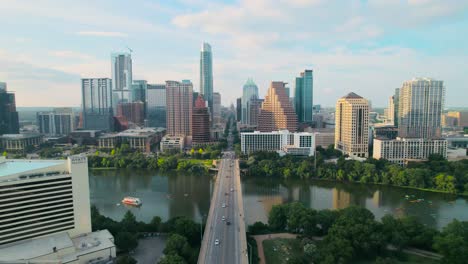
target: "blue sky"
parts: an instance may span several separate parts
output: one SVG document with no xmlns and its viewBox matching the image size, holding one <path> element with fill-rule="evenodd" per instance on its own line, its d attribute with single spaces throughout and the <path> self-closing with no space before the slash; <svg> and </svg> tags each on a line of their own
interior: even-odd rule
<svg viewBox="0 0 468 264">
<path fill-rule="evenodd" d="M 202 41 L 212 44 L 214 69 L 214 90 L 221 92 L 223 105 L 228 105 L 241 96 L 242 86 L 248 77 L 252 77 L 259 87 L 261 97 L 265 94 L 270 81 L 287 81 L 293 89 L 293 78 L 306 68 L 314 69 L 314 103 L 332 107 L 338 98 L 351 91 L 355 92 L 371 100 L 374 106 L 385 106 L 394 89 L 413 77 L 431 77 L 444 80 L 447 89 L 446 106 L 468 106 L 468 0 L 257 0 L 223 1 L 189 0 L 167 1 L 134 0 L 130 1 L 112 0 L 76 1 L 60 0 L 18 0 L 14 1 L 0 0 L 0 81 L 8 82 L 8 89 L 16 92 L 17 106 L 79 106 L 81 102 L 80 93 L 80 77 L 111 77 L 110 54 L 117 51 L 126 51 L 127 46 L 133 48 L 133 79 L 145 79 L 152 83 L 162 83 L 166 80 L 192 79 L 196 91 L 199 85 L 199 51 Z"/>
</svg>

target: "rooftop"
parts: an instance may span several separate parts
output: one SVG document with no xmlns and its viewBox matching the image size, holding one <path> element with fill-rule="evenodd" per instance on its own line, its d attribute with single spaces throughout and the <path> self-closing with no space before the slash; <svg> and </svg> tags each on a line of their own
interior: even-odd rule
<svg viewBox="0 0 468 264">
<path fill-rule="evenodd" d="M 15 174 L 22 173 L 34 170 L 41 169 L 57 165 L 63 164 L 65 161 L 39 160 L 8 160 L 3 157 L 0 157 L 0 177 Z"/>
<path fill-rule="evenodd" d="M 89 252 L 97 251 L 112 247 L 114 247 L 112 240 L 112 235 L 106 230 L 102 230 L 96 232 L 85 234 L 71 239 L 67 232 L 52 235 L 40 238 L 32 239 L 10 245 L 0 246 L 0 261 L 27 260 L 40 257 L 49 260 L 55 260 L 51 255 L 48 259 L 46 256 L 54 253 L 54 250 L 59 251 L 66 249 L 73 248 L 73 251 L 69 253 L 67 252 L 59 253 L 63 262 L 68 262 L 77 259 L 80 255 L 89 254 Z"/>
<path fill-rule="evenodd" d="M 26 133 L 24 134 L 4 134 L 0 136 L 0 138 L 5 139 L 22 139 L 31 138 L 40 137 L 41 135 L 42 134 L 34 133 Z"/>
<path fill-rule="evenodd" d="M 347 94 L 347 95 L 343 97 L 341 98 L 352 99 L 358 99 L 362 98 L 362 97 L 353 92 L 351 92 Z"/>
</svg>

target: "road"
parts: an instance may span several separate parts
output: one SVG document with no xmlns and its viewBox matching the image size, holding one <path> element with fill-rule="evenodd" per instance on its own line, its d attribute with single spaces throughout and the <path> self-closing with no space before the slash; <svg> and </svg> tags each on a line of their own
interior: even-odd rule
<svg viewBox="0 0 468 264">
<path fill-rule="evenodd" d="M 204 235 L 198 261 L 199 264 L 205 263 L 210 264 L 214 263 L 227 264 L 248 263 L 247 256 L 247 248 L 245 222 L 240 181 L 239 164 L 232 149 L 232 135 L 230 134 L 228 138 L 229 147 L 223 154 L 219 167 L 208 218 L 206 224 Z"/>
</svg>

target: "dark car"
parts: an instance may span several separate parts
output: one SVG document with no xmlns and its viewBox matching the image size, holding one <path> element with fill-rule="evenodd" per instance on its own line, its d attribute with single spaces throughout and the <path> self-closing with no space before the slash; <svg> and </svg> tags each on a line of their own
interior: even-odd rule
<svg viewBox="0 0 468 264">
<path fill-rule="evenodd" d="M 230 225 L 231 223 L 232 222 L 228 221 L 227 220 L 226 225 Z"/>
</svg>

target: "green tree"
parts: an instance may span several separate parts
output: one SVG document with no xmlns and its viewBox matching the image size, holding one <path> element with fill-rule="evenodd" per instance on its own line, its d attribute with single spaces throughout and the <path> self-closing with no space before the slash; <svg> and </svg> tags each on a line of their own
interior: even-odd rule
<svg viewBox="0 0 468 264">
<path fill-rule="evenodd" d="M 178 234 L 173 234 L 171 235 L 170 235 L 166 242 L 165 249 L 163 250 L 164 254 L 169 255 L 179 255 L 185 259 L 186 260 L 190 259 L 192 252 L 191 253 L 192 250 L 187 240 L 187 238 Z"/>
<path fill-rule="evenodd" d="M 127 252 L 128 252 L 134 249 L 138 246 L 138 242 L 136 234 L 133 234 L 129 232 L 119 232 L 115 237 L 115 243 L 117 247 L 120 251 Z"/>
<path fill-rule="evenodd" d="M 8 154 L 5 150 L 2 154 L 3 157 L 7 157 L 8 155 Z"/>
<path fill-rule="evenodd" d="M 450 175 L 447 175 L 443 173 L 439 173 L 435 178 L 435 185 L 438 190 L 440 190 L 451 193 L 455 193 L 457 192 L 456 187 L 456 181 L 454 177 Z"/>
<path fill-rule="evenodd" d="M 112 149 L 110 155 L 113 156 L 114 156 L 116 152 L 115 149 Z"/>
<path fill-rule="evenodd" d="M 285 229 L 287 225 L 288 205 L 274 205 L 270 211 L 269 213 L 268 220 L 268 225 L 274 230 L 281 231 L 285 230 Z"/>
<path fill-rule="evenodd" d="M 129 210 L 128 209 L 120 223 L 122 227 L 123 230 L 130 232 L 136 232 L 136 231 L 138 227 L 138 223 L 137 223 L 135 215 Z"/>
<path fill-rule="evenodd" d="M 184 260 L 184 258 L 176 254 L 169 254 L 171 255 L 166 255 L 157 263 L 160 264 L 184 264 L 188 263 Z"/>
<path fill-rule="evenodd" d="M 443 255 L 442 263 L 459 264 L 466 263 L 468 256 L 468 221 L 461 222 L 457 220 L 453 220 L 450 224 L 445 227 L 441 233 L 441 234 L 435 237 L 434 248 Z"/>
</svg>

